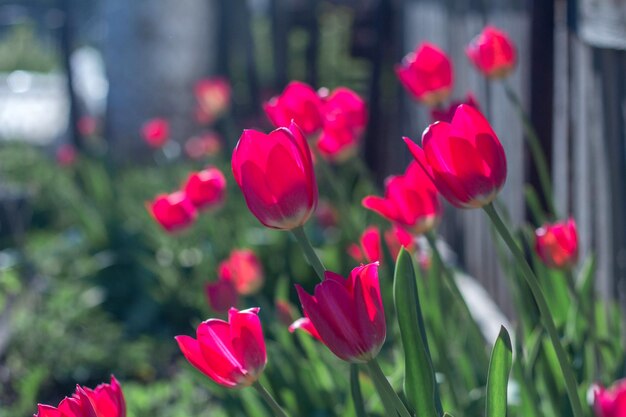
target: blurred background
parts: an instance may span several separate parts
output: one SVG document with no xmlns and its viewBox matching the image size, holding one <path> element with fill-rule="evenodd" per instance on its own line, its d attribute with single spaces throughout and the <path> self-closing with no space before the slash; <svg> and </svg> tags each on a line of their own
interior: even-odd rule
<svg viewBox="0 0 626 417">
<path fill-rule="evenodd" d="M 301 272 L 307 268 L 298 254 L 292 262 L 270 256 L 279 246 L 290 259 L 288 239 L 263 232 L 249 215 L 233 183 L 227 160 L 242 128 L 271 129 L 260 104 L 280 92 L 290 80 L 303 80 L 315 88 L 349 86 L 366 99 L 371 114 L 360 153 L 378 185 L 389 175 L 402 172 L 410 158 L 400 137 L 418 139 L 430 120 L 429 110 L 411 100 L 395 77 L 393 67 L 422 40 L 436 43 L 453 58 L 455 76 L 454 99 L 472 92 L 506 148 L 510 171 L 502 196 L 511 223 L 534 222 L 526 206 L 525 185 L 539 185 L 523 139 L 523 128 L 500 83 L 487 81 L 471 67 L 463 48 L 488 23 L 507 31 L 518 48 L 519 65 L 507 82 L 517 92 L 537 129 L 550 164 L 558 212 L 574 215 L 579 227 L 582 258 L 594 253 L 597 270 L 596 288 L 603 297 L 624 299 L 626 274 L 626 4 L 616 0 L 455 0 L 439 1 L 417 0 L 0 0 L 0 417 L 28 415 L 36 402 L 53 402 L 74 385 L 106 379 L 110 372 L 139 381 L 126 385 L 140 407 L 136 415 L 171 416 L 206 415 L 206 391 L 191 389 L 200 379 L 178 371 L 171 336 L 190 331 L 192 321 L 210 314 L 202 294 L 197 293 L 231 248 L 226 242 L 207 241 L 206 236 L 231 236 L 232 245 L 253 245 L 261 255 L 267 275 Z M 206 218 L 182 239 L 167 236 L 153 224 L 142 203 L 178 186 L 189 170 L 200 168 L 208 162 L 221 167 L 227 175 L 230 195 L 223 217 Z M 440 231 L 455 252 L 457 263 L 486 288 L 503 312 L 510 316 L 513 310 L 486 219 L 478 212 L 449 210 Z M 200 79 L 224 77 L 231 87 L 231 105 L 226 115 L 215 120 L 199 117 L 194 89 Z M 171 141 L 156 153 L 141 137 L 143 123 L 156 118 L 169 120 Z M 195 158 L 189 154 L 188 141 L 214 134 L 220 151 Z M 74 166 L 59 170 L 65 151 L 96 148 L 91 161 L 79 159 Z M 152 405 L 145 383 L 174 408 Z M 163 378 L 179 378 L 178 389 L 159 381 Z M 262 290 L 272 299 L 279 280 Z"/>
</svg>

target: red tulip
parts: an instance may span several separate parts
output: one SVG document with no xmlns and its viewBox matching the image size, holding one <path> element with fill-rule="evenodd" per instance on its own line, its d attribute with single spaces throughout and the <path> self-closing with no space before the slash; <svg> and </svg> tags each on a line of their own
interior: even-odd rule
<svg viewBox="0 0 626 417">
<path fill-rule="evenodd" d="M 326 270 L 324 281 L 315 287 L 314 295 L 307 294 L 298 284 L 296 288 L 306 317 L 308 317 L 324 343 L 335 355 L 344 360 L 357 363 L 367 362 L 377 355 L 386 337 L 386 328 L 385 319 L 378 279 L 378 263 L 373 263 L 354 268 L 347 279 L 335 273 Z"/>
<path fill-rule="evenodd" d="M 274 97 L 264 104 L 264 109 L 269 119 L 275 127 L 284 127 L 289 125 L 293 120 L 302 130 L 307 135 L 314 133 L 322 128 L 323 121 L 322 110 L 323 104 L 322 100 L 314 89 L 310 86 L 304 83 L 295 81 L 289 83 L 280 96 Z"/>
<path fill-rule="evenodd" d="M 243 193 L 248 207 L 261 223 L 270 228 L 286 230 L 301 226 L 307 221 L 317 204 L 318 194 L 310 150 L 304 136 L 296 124 L 292 123 L 289 128 L 279 128 L 267 135 L 253 130 L 244 130 L 233 153 L 232 162 L 233 173 L 236 181 Z"/>
<path fill-rule="evenodd" d="M 434 106 L 442 102 L 447 98 L 451 91 L 453 82 L 453 74 L 451 61 L 446 54 L 433 44 L 427 43 L 422 43 L 415 51 L 410 53 L 405 56 L 401 65 L 396 65 L 395 71 L 397 76 L 405 88 L 418 100 L 429 106 Z"/>
<path fill-rule="evenodd" d="M 474 65 L 486 76 L 490 78 L 501 78 L 505 77 L 512 72 L 516 64 L 516 53 L 515 46 L 506 33 L 492 26 L 486 26 L 483 31 L 472 40 L 466 49 L 466 54 Z"/>
<path fill-rule="evenodd" d="M 159 148 L 163 146 L 169 139 L 170 134 L 169 129 L 169 123 L 167 120 L 160 118 L 156 118 L 148 121 L 142 126 L 142 135 L 144 139 L 149 146 L 153 148 Z"/>
<path fill-rule="evenodd" d="M 440 121 L 450 123 L 458 106 L 464 104 L 471 106 L 480 111 L 479 105 L 473 94 L 470 92 L 463 101 L 454 101 L 446 108 L 431 108 L 431 117 L 433 122 Z"/>
<path fill-rule="evenodd" d="M 424 233 L 432 229 L 438 222 L 442 213 L 442 207 L 438 197 L 438 192 L 431 180 L 417 163 L 413 162 L 409 166 L 404 175 L 393 176 L 387 179 L 385 186 L 385 197 L 371 196 L 365 197 L 362 202 L 364 207 L 374 211 L 389 220 L 409 229 L 416 234 Z"/>
<path fill-rule="evenodd" d="M 212 123 L 227 111 L 230 105 L 231 93 L 230 82 L 226 79 L 219 76 L 214 78 L 204 79 L 197 82 L 194 89 L 195 95 L 198 102 L 197 118 L 200 123 Z"/>
<path fill-rule="evenodd" d="M 352 244 L 348 249 L 349 255 L 358 262 L 368 261 L 369 262 L 380 262 L 382 259 L 382 254 L 381 237 L 379 229 L 375 226 L 370 226 L 364 230 L 360 238 L 360 245 Z"/>
<path fill-rule="evenodd" d="M 303 317 L 296 320 L 292 323 L 288 327 L 289 332 L 293 333 L 297 330 L 302 330 L 304 331 L 316 339 L 323 342 L 319 334 L 308 317 Z"/>
<path fill-rule="evenodd" d="M 506 159 L 503 147 L 488 122 L 479 111 L 468 105 L 459 105 L 451 123 L 439 122 L 430 125 L 425 131 L 422 138 L 422 149 L 408 138 L 404 139 L 416 160 L 432 179 L 437 188 L 451 204 L 461 208 L 479 208 L 491 202 L 496 196 L 504 184 L 507 170 Z"/>
<path fill-rule="evenodd" d="M 217 281 L 206 284 L 205 289 L 208 303 L 213 311 L 221 313 L 228 311 L 232 307 L 236 306 L 238 302 L 238 293 L 232 281 L 223 279 L 218 279 Z"/>
<path fill-rule="evenodd" d="M 595 385 L 593 388 L 594 398 L 594 410 L 597 417 L 622 417 L 626 416 L 626 379 L 623 379 L 616 382 L 611 388 L 607 389 L 599 385 Z"/>
<path fill-rule="evenodd" d="M 265 367 L 267 360 L 265 343 L 261 325 L 258 315 L 259 307 L 240 311 L 234 308 L 230 308 L 228 322 L 217 319 L 210 319 L 201 323 L 197 328 L 196 339 L 183 335 L 175 338 L 184 356 L 194 367 L 220 385 L 230 388 L 244 387 L 250 385 L 256 381 Z"/>
<path fill-rule="evenodd" d="M 126 417 L 126 409 L 125 400 L 120 385 L 112 375 L 110 384 L 102 384 L 93 389 L 77 386 L 75 393 L 71 397 L 67 397 L 56 407 L 40 404 L 38 406 L 38 412 L 35 417 Z"/>
<path fill-rule="evenodd" d="M 535 233 L 536 238 L 535 247 L 536 252 L 543 262 L 550 268 L 567 269 L 572 267 L 577 263 L 578 257 L 578 239 L 575 221 L 570 217 L 567 222 L 556 223 L 552 224 L 546 224 L 536 230 Z"/>
<path fill-rule="evenodd" d="M 78 153 L 73 145 L 69 144 L 64 144 L 57 149 L 56 156 L 57 163 L 61 166 L 64 167 L 72 166 L 76 161 Z"/>
<path fill-rule="evenodd" d="M 228 259 L 221 262 L 218 268 L 218 275 L 220 280 L 224 280 L 232 282 L 238 294 L 243 295 L 249 295 L 257 292 L 262 286 L 264 282 L 264 276 L 262 266 L 259 260 L 253 251 L 249 249 L 236 249 L 231 252 Z"/>
<path fill-rule="evenodd" d="M 155 200 L 148 205 L 148 210 L 152 216 L 166 231 L 171 232 L 190 226 L 196 218 L 196 210 L 192 202 L 184 193 L 179 191 L 171 194 L 162 194 L 156 197 Z"/>
<path fill-rule="evenodd" d="M 207 167 L 204 170 L 190 174 L 183 188 L 186 195 L 193 205 L 198 209 L 215 207 L 220 205 L 225 199 L 226 187 L 226 180 L 220 169 L 213 167 Z"/>
</svg>

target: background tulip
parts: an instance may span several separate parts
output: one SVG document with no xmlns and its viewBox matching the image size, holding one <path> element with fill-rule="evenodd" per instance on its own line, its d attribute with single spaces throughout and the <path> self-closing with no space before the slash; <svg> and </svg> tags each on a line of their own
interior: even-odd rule
<svg viewBox="0 0 626 417">
<path fill-rule="evenodd" d="M 368 196 L 363 199 L 362 203 L 364 207 L 373 211 L 393 222 L 399 224 L 417 234 L 425 233 L 436 225 L 442 213 L 442 209 L 437 190 L 429 177 L 416 162 L 412 162 L 403 175 L 389 177 L 385 184 L 385 197 Z"/>
<path fill-rule="evenodd" d="M 626 379 L 617 381 L 611 388 L 607 389 L 601 386 L 597 385 L 593 387 L 594 397 L 594 410 L 597 417 L 622 417 L 626 415 Z"/>
<path fill-rule="evenodd" d="M 360 245 L 356 244 L 349 245 L 348 254 L 358 262 L 363 262 L 364 260 L 368 262 L 380 262 L 382 259 L 382 251 L 380 230 L 375 226 L 370 226 L 364 230 L 360 238 Z"/>
<path fill-rule="evenodd" d="M 232 281 L 223 279 L 219 279 L 214 282 L 206 284 L 205 291 L 209 305 L 213 311 L 221 313 L 228 311 L 231 307 L 235 307 L 238 302 L 238 293 Z"/>
<path fill-rule="evenodd" d="M 395 71 L 398 78 L 406 89 L 419 101 L 423 102 L 429 106 L 435 106 L 442 102 L 447 98 L 451 91 L 453 83 L 453 78 L 452 65 L 448 56 L 435 45 L 428 43 L 422 43 L 415 51 L 406 55 L 400 65 L 396 65 Z"/>
<path fill-rule="evenodd" d="M 323 342 L 335 355 L 344 360 L 357 363 L 367 362 L 373 359 L 378 353 L 386 337 L 386 328 L 385 319 L 378 279 L 378 263 L 372 263 L 353 269 L 347 279 L 327 270 L 324 281 L 315 287 L 314 295 L 307 294 L 298 284 L 296 288 L 305 314 L 310 320 Z"/>
<path fill-rule="evenodd" d="M 515 47 L 506 33 L 492 26 L 486 26 L 480 34 L 475 37 L 466 48 L 466 53 L 472 63 L 486 76 L 490 78 L 501 78 L 505 77 L 515 68 L 516 62 L 516 52 Z"/>
<path fill-rule="evenodd" d="M 450 123 L 453 118 L 457 108 L 459 105 L 464 104 L 471 106 L 480 111 L 480 107 L 478 102 L 475 97 L 472 93 L 468 93 L 463 101 L 454 101 L 448 106 L 444 108 L 431 108 L 431 118 L 433 123 L 439 121 Z"/>
<path fill-rule="evenodd" d="M 185 193 L 180 191 L 169 194 L 163 194 L 158 196 L 148 205 L 148 209 L 153 218 L 168 232 L 173 232 L 187 227 L 191 225 L 195 219 L 197 214 L 194 206 Z"/>
<path fill-rule="evenodd" d="M 155 148 L 159 148 L 163 146 L 169 139 L 170 132 L 169 131 L 169 123 L 167 120 L 160 118 L 156 118 L 148 121 L 143 125 L 141 130 L 142 136 L 144 140 L 150 147 Z"/>
<path fill-rule="evenodd" d="M 228 259 L 221 262 L 218 268 L 218 275 L 220 280 L 231 281 L 238 294 L 243 295 L 249 295 L 258 291 L 262 286 L 264 282 L 264 276 L 261 263 L 254 252 L 249 249 L 235 249 L 230 254 Z"/>
<path fill-rule="evenodd" d="M 423 169 L 432 179 L 437 188 L 451 204 L 461 208 L 476 208 L 483 207 L 494 199 L 504 184 L 507 170 L 506 157 L 502 145 L 486 119 L 479 111 L 469 105 L 459 105 L 451 123 L 439 122 L 430 125 L 422 136 L 422 149 L 408 138 L 404 138 L 412 154 Z"/>
<path fill-rule="evenodd" d="M 556 223 L 552 224 L 546 224 L 536 230 L 535 233 L 536 238 L 535 245 L 535 250 L 539 257 L 548 267 L 561 269 L 573 267 L 578 260 L 578 239 L 575 221 L 570 217 L 567 222 Z"/>
<path fill-rule="evenodd" d="M 194 206 L 199 209 L 204 208 L 209 208 L 218 206 L 224 201 L 226 190 L 226 179 L 220 170 L 214 167 L 209 167 L 201 171 L 190 174 L 183 188 L 186 195 Z"/>
<path fill-rule="evenodd" d="M 297 81 L 291 81 L 284 90 L 281 95 L 274 97 L 264 104 L 264 109 L 267 116 L 275 127 L 282 127 L 289 126 L 292 120 L 301 128 L 304 134 L 308 135 L 316 132 L 322 128 L 323 122 L 322 110 L 323 104 L 322 100 L 314 89 L 307 84 Z"/>
<path fill-rule="evenodd" d="M 233 173 L 236 181 L 243 193 L 248 207 L 261 223 L 270 228 L 289 230 L 303 225 L 315 209 L 318 198 L 318 191 L 309 148 L 305 138 L 296 124 L 292 123 L 289 128 L 279 128 L 267 135 L 253 130 L 244 130 L 233 153 L 232 162 Z"/>
<path fill-rule="evenodd" d="M 258 314 L 259 308 L 255 308 L 239 311 L 234 308 L 230 308 L 228 322 L 217 319 L 209 319 L 198 326 L 195 339 L 188 336 L 177 336 L 176 340 L 184 356 L 194 367 L 220 385 L 230 388 L 249 386 L 257 380 L 267 363 L 265 342 Z"/>
<path fill-rule="evenodd" d="M 197 118 L 200 123 L 212 123 L 223 114 L 227 111 L 230 105 L 231 93 L 231 89 L 229 81 L 222 77 L 216 77 L 214 78 L 204 79 L 197 82 L 194 88 L 194 92 L 198 103 Z"/>
</svg>

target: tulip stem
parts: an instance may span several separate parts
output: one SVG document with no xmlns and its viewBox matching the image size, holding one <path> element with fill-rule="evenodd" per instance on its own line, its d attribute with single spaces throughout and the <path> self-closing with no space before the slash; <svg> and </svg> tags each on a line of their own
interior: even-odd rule
<svg viewBox="0 0 626 417">
<path fill-rule="evenodd" d="M 538 280 L 517 243 L 500 217 L 492 203 L 483 207 L 497 231 L 505 242 L 521 269 L 535 301 L 538 307 L 543 324 L 548 333 L 552 344 L 555 350 L 564 380 L 571 407 L 575 417 L 583 417 L 582 405 L 577 390 L 577 382 L 573 370 L 562 345 L 546 300 L 540 287 Z"/>
<path fill-rule="evenodd" d="M 552 215 L 557 215 L 553 198 L 553 194 L 551 180 L 547 161 L 538 135 L 527 113 L 526 113 L 518 96 L 508 83 L 503 83 L 507 97 L 514 105 L 522 122 L 527 142 L 539 176 L 539 181 L 548 209 Z"/>
<path fill-rule="evenodd" d="M 354 406 L 356 417 L 366 417 L 366 413 L 364 405 L 362 393 L 360 384 L 359 379 L 359 370 L 357 364 L 351 363 L 350 366 L 350 387 Z"/>
<path fill-rule="evenodd" d="M 285 410 L 281 407 L 267 390 L 262 386 L 260 382 L 257 381 L 252 385 L 256 390 L 263 398 L 273 411 L 276 417 L 289 417 Z"/>
<path fill-rule="evenodd" d="M 393 408 L 400 417 L 412 417 L 410 413 L 385 376 L 376 359 L 373 359 L 366 364 L 373 382 L 378 393 L 385 407 L 385 408 Z M 387 415 L 392 415 L 395 413 L 390 413 L 387 409 Z"/>
<path fill-rule="evenodd" d="M 291 230 L 293 235 L 300 246 L 309 264 L 313 267 L 319 278 L 323 281 L 324 277 L 325 268 L 322 262 L 316 253 L 309 240 L 302 225 Z"/>
</svg>

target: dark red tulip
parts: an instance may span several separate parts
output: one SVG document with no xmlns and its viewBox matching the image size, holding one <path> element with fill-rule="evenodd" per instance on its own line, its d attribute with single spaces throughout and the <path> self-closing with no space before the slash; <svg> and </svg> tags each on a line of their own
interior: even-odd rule
<svg viewBox="0 0 626 417">
<path fill-rule="evenodd" d="M 507 170 L 506 157 L 501 143 L 486 119 L 479 111 L 468 105 L 459 105 L 451 123 L 439 122 L 430 125 L 422 136 L 422 148 L 407 138 L 404 139 L 416 160 L 433 181 L 437 188 L 451 204 L 461 208 L 478 208 L 491 203 L 505 183 Z"/>
<path fill-rule="evenodd" d="M 422 102 L 429 106 L 434 106 L 442 102 L 447 98 L 451 91 L 453 83 L 453 74 L 451 61 L 448 56 L 435 45 L 428 43 L 422 43 L 415 51 L 408 54 L 404 57 L 401 65 L 396 65 L 395 71 L 397 76 L 403 85 L 417 100 Z"/>
</svg>

